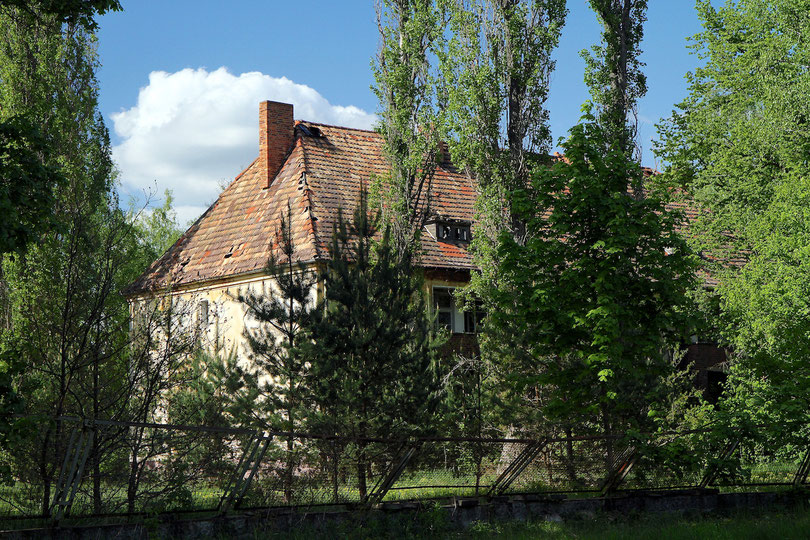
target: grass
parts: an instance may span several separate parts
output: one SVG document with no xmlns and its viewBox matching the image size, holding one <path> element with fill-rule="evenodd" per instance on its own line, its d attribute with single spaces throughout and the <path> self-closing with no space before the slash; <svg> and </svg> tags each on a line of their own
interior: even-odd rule
<svg viewBox="0 0 810 540">
<path fill-rule="evenodd" d="M 453 530 L 445 516 L 434 512 L 427 512 L 415 517 L 394 517 L 372 518 L 360 524 L 330 524 L 317 529 L 308 527 L 282 533 L 257 532 L 255 538 L 267 538 L 313 540 L 321 538 L 334 538 L 352 540 L 362 540 L 374 538 L 402 538 L 419 539 L 436 538 L 459 539 L 493 539 L 608 540 L 636 539 L 675 540 L 710 539 L 727 540 L 810 539 L 810 510 L 805 508 L 797 510 L 775 510 L 717 515 L 702 515 L 685 516 L 670 514 L 653 514 L 618 518 L 603 516 L 595 519 L 560 522 L 545 521 L 477 523 L 465 530 Z"/>
</svg>

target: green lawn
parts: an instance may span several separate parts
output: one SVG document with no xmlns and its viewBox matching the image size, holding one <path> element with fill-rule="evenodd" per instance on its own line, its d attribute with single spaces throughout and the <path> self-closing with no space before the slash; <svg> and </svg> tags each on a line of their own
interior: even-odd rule
<svg viewBox="0 0 810 540">
<path fill-rule="evenodd" d="M 616 517 L 606 516 L 595 519 L 558 522 L 537 521 L 531 522 L 478 523 L 463 531 L 452 530 L 443 514 L 429 512 L 418 517 L 398 517 L 372 518 L 362 525 L 332 524 L 324 528 L 314 529 L 307 527 L 290 532 L 272 534 L 266 531 L 256 534 L 255 538 L 267 538 L 313 540 L 321 538 L 352 539 L 401 538 L 423 539 L 434 538 L 461 539 L 494 539 L 609 540 L 631 539 L 678 540 L 713 539 L 727 540 L 752 539 L 810 539 L 810 509 L 754 512 L 750 511 L 727 515 L 681 516 L 670 514 L 650 514 L 640 517 Z"/>
</svg>

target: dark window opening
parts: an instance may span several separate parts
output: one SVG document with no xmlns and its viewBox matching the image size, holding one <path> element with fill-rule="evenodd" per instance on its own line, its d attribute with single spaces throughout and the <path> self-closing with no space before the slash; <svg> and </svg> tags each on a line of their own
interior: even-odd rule
<svg viewBox="0 0 810 540">
<path fill-rule="evenodd" d="M 472 333 L 476 334 L 482 332 L 483 322 L 486 314 L 481 301 L 475 301 L 475 302 L 471 310 L 466 310 L 464 313 L 464 333 Z"/>
</svg>

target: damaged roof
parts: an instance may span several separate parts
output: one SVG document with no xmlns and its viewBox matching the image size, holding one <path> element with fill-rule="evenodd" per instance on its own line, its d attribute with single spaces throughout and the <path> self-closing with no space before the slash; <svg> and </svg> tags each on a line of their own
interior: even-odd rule
<svg viewBox="0 0 810 540">
<path fill-rule="evenodd" d="M 383 138 L 377 132 L 298 121 L 294 133 L 294 143 L 281 168 L 267 188 L 263 178 L 264 172 L 258 158 L 222 192 L 215 203 L 180 237 L 174 245 L 123 292 L 129 296 L 162 289 L 247 276 L 264 270 L 271 250 L 278 248 L 277 232 L 289 204 L 292 215 L 291 229 L 296 251 L 295 258 L 303 262 L 313 262 L 327 258 L 327 247 L 340 208 L 349 217 L 357 206 L 361 188 L 390 172 L 383 154 Z M 447 159 L 437 165 L 430 192 L 431 212 L 447 220 L 472 221 L 476 187 L 470 177 L 455 169 Z M 475 267 L 466 243 L 439 241 L 425 230 L 422 235 L 421 267 L 469 271 Z"/>
</svg>

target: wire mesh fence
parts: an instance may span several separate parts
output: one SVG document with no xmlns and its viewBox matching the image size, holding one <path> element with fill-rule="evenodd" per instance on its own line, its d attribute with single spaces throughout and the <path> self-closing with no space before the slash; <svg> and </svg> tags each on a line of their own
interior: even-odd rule
<svg viewBox="0 0 810 540">
<path fill-rule="evenodd" d="M 38 430 L 30 445 L 0 452 L 6 481 L 0 486 L 0 522 L 26 519 L 53 520 L 175 512 L 203 512 L 222 513 L 238 509 L 358 505 L 455 497 L 489 497 L 521 494 L 594 496 L 629 490 L 668 490 L 707 487 L 738 489 L 755 486 L 794 486 L 807 484 L 810 456 L 800 447 L 764 450 L 744 439 L 724 440 L 705 430 L 632 438 L 624 436 L 549 437 L 528 439 L 468 438 L 367 439 L 294 433 L 260 432 L 244 429 L 84 420 L 75 417 L 30 421 Z"/>
</svg>

